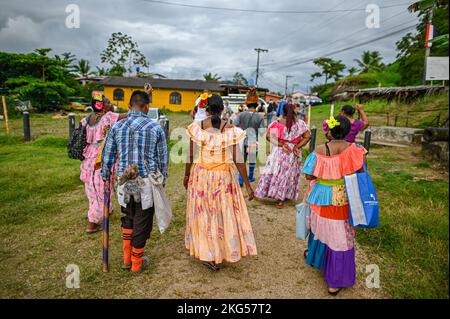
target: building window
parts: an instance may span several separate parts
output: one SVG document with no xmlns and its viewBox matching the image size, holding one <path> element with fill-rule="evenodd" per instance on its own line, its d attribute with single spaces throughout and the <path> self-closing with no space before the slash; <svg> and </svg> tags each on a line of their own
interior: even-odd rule
<svg viewBox="0 0 450 319">
<path fill-rule="evenodd" d="M 170 97 L 169 104 L 173 104 L 180 105 L 181 103 L 181 94 L 177 92 L 174 92 L 170 94 Z"/>
<path fill-rule="evenodd" d="M 116 101 L 124 101 L 124 91 L 121 89 L 115 89 L 113 92 L 113 100 Z"/>
</svg>

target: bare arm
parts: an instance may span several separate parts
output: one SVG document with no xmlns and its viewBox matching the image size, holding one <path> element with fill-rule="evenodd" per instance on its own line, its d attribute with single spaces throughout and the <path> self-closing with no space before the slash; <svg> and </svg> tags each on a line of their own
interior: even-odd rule
<svg viewBox="0 0 450 319">
<path fill-rule="evenodd" d="M 247 191 L 248 197 L 249 200 L 253 200 L 254 196 L 253 190 L 248 179 L 248 177 L 245 162 L 244 164 L 242 153 L 236 144 L 232 146 L 233 158 L 233 160 L 241 176 L 243 177 L 245 186 Z"/>
<path fill-rule="evenodd" d="M 190 138 L 190 141 L 188 149 L 187 159 L 185 167 L 185 175 L 183 183 L 185 188 L 187 189 L 189 181 L 190 175 L 190 173 L 194 157 L 194 144 L 192 140 Z"/>
<path fill-rule="evenodd" d="M 362 104 L 358 104 L 356 107 L 360 115 L 362 122 L 363 120 L 364 125 L 362 129 L 363 130 L 367 129 L 369 125 L 369 120 L 364 110 L 364 106 Z"/>
</svg>

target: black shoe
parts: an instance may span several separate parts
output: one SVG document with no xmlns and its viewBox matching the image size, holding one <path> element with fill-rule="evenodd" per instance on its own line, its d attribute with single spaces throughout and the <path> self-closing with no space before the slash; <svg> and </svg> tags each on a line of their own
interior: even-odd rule
<svg viewBox="0 0 450 319">
<path fill-rule="evenodd" d="M 208 262 L 203 262 L 201 263 L 209 269 L 213 271 L 219 271 L 220 268 L 219 267 L 218 268 L 216 264 L 212 264 Z"/>
<path fill-rule="evenodd" d="M 329 290 L 328 289 L 328 294 L 330 294 L 330 295 L 335 297 L 335 296 L 339 295 L 338 294 L 341 290 L 341 288 L 338 288 L 336 291 L 332 292 Z"/>
</svg>

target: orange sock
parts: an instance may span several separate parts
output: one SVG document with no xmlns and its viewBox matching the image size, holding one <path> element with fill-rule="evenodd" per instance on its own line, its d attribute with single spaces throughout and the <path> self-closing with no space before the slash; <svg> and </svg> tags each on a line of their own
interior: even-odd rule
<svg viewBox="0 0 450 319">
<path fill-rule="evenodd" d="M 128 229 L 122 228 L 123 249 L 123 262 L 126 266 L 127 265 L 131 264 L 131 242 L 133 229 Z"/>
<path fill-rule="evenodd" d="M 131 259 L 132 265 L 131 271 L 134 272 L 135 272 L 139 271 L 142 267 L 142 261 L 144 253 L 144 249 L 146 248 L 138 248 L 132 247 Z"/>
</svg>

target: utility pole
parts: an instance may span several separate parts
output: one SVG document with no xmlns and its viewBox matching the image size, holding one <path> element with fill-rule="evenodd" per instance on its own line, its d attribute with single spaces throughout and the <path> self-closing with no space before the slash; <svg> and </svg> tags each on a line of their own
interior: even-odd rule
<svg viewBox="0 0 450 319">
<path fill-rule="evenodd" d="M 431 45 L 433 44 L 426 42 L 425 45 L 425 52 L 424 69 L 422 85 L 426 85 L 426 78 L 427 62 L 428 58 L 430 55 Z M 430 32 L 432 33 L 434 30 L 433 26 L 432 28 L 433 12 L 434 6 L 433 6 L 429 9 L 428 16 L 428 22 L 426 32 L 426 38 L 428 34 L 428 28 L 431 28 Z M 433 38 L 433 34 L 429 34 L 429 35 L 431 39 Z"/>
<path fill-rule="evenodd" d="M 268 49 L 255 48 L 254 50 L 257 52 L 257 59 L 256 74 L 255 85 L 259 84 L 258 83 L 259 71 L 259 69 L 260 53 L 263 52 L 268 52 Z"/>
<path fill-rule="evenodd" d="M 288 80 L 289 78 L 293 78 L 295 76 L 287 75 L 285 77 L 285 95 L 287 98 L 288 84 Z"/>
</svg>

